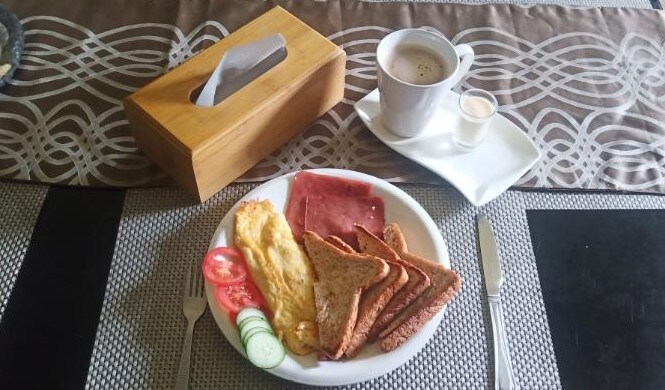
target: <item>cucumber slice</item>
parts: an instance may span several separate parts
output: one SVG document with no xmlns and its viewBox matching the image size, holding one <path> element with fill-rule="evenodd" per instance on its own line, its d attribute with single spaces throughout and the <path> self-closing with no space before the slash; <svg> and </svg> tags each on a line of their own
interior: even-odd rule
<svg viewBox="0 0 665 390">
<path fill-rule="evenodd" d="M 262 319 L 258 319 L 252 321 L 246 322 L 240 330 L 240 336 L 241 340 L 244 340 L 247 333 L 255 329 L 261 329 L 272 333 L 272 328 L 268 322 Z"/>
<path fill-rule="evenodd" d="M 238 323 L 238 329 L 242 329 L 248 322 L 256 320 L 261 320 L 265 321 L 267 320 L 263 317 L 259 317 L 251 316 L 253 317 L 248 317 L 246 318 L 242 321 Z"/>
<path fill-rule="evenodd" d="M 241 338 L 241 342 L 244 348 L 251 337 L 257 333 L 262 333 L 260 332 L 267 333 L 273 335 L 275 334 L 270 330 L 262 328 L 254 328 L 244 334 Z"/>
<path fill-rule="evenodd" d="M 239 330 L 242 334 L 243 331 L 249 330 L 255 327 L 260 326 L 270 326 L 270 323 L 266 320 L 262 318 L 252 318 L 254 319 L 249 319 L 243 322 Z"/>
<path fill-rule="evenodd" d="M 236 319 L 236 323 L 240 328 L 240 324 L 246 319 L 250 317 L 258 317 L 262 318 L 267 319 L 265 314 L 260 310 L 256 308 L 252 307 L 245 307 L 238 312 Z"/>
<path fill-rule="evenodd" d="M 248 339 L 246 346 L 246 351 L 248 359 L 257 367 L 265 369 L 275 368 L 282 362 L 285 356 L 285 350 L 281 342 L 274 336 L 266 332 L 258 332 Z"/>
</svg>

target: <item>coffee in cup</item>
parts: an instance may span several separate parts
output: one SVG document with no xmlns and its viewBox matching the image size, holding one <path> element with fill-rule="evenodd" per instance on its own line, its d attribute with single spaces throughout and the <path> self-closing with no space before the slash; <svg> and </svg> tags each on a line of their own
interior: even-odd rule
<svg viewBox="0 0 665 390">
<path fill-rule="evenodd" d="M 422 85 L 434 84 L 446 79 L 449 75 L 448 67 L 444 59 L 434 51 L 425 46 L 414 44 L 406 44 L 395 47 L 392 57 L 388 61 L 388 71 L 392 76 L 401 81 L 409 84 Z"/>
<path fill-rule="evenodd" d="M 441 106 L 443 100 L 453 87 L 470 68 L 474 57 L 472 48 L 464 44 L 454 46 L 440 33 L 431 29 L 422 28 L 398 30 L 389 34 L 380 41 L 377 50 L 377 74 L 380 100 L 381 120 L 386 129 L 396 135 L 403 137 L 412 137 L 423 131 Z"/>
</svg>

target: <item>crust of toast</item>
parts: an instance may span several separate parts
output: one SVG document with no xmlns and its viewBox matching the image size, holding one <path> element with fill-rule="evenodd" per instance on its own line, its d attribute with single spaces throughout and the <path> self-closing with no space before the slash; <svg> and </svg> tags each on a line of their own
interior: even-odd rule
<svg viewBox="0 0 665 390">
<path fill-rule="evenodd" d="M 314 291 L 321 351 L 331 359 L 335 360 L 341 357 L 351 339 L 357 316 L 361 292 L 385 278 L 389 271 L 389 267 L 385 261 L 377 257 L 365 254 L 351 253 L 344 251 L 324 240 L 314 232 L 306 231 L 303 235 L 303 241 L 316 275 L 316 281 L 314 285 Z"/>
<path fill-rule="evenodd" d="M 408 275 L 404 267 L 397 263 L 392 261 L 387 261 L 390 268 L 388 276 L 378 283 L 372 286 L 362 293 L 359 306 L 356 324 L 354 328 L 352 338 L 345 352 L 345 357 L 349 358 L 353 358 L 366 343 L 369 331 L 379 314 L 391 299 L 408 281 Z M 381 252 L 371 249 L 373 245 L 386 245 L 377 237 L 362 226 L 356 225 L 357 238 L 361 249 L 361 253 L 365 253 L 388 260 L 388 258 L 381 256 Z"/>
<path fill-rule="evenodd" d="M 384 242 L 373 236 L 374 240 L 364 235 L 362 243 L 360 241 L 362 236 L 358 236 L 361 251 L 394 262 L 403 266 L 408 276 L 408 281 L 392 298 L 385 306 L 375 320 L 370 329 L 368 335 L 368 340 L 372 342 L 376 341 L 381 333 L 391 322 L 395 316 L 399 313 L 430 286 L 430 277 L 416 266 L 401 259 L 397 252 Z"/>
<path fill-rule="evenodd" d="M 379 347 L 384 351 L 390 351 L 398 347 L 414 334 L 444 306 L 450 301 L 461 287 L 462 279 L 453 271 L 439 264 L 409 253 L 402 232 L 396 224 L 388 224 L 384 229 L 384 239 L 387 244 L 396 251 L 401 258 L 424 271 L 430 277 L 431 285 L 409 305 L 401 311 L 379 335 Z"/>
<path fill-rule="evenodd" d="M 349 245 L 340 238 L 337 236 L 331 235 L 325 240 L 340 249 L 346 252 L 352 253 L 356 253 L 355 249 Z"/>
</svg>

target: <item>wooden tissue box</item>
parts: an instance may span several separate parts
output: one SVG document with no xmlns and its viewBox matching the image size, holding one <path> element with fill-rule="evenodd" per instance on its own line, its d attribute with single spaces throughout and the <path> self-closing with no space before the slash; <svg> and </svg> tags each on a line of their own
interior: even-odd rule
<svg viewBox="0 0 665 390">
<path fill-rule="evenodd" d="M 267 155 L 301 132 L 343 98 L 346 55 L 344 51 L 281 7 L 275 7 L 178 67 L 147 85 L 124 100 L 125 111 L 138 145 L 144 152 L 201 203 L 247 171 Z M 235 46 L 252 42 L 280 32 L 286 41 L 287 56 L 283 61 L 213 107 L 198 107 L 192 101 L 192 93 L 204 84 L 226 51 Z"/>
</svg>

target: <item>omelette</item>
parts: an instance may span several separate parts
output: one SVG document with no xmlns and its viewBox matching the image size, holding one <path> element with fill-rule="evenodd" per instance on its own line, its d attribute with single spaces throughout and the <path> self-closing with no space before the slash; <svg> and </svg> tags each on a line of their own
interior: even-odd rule
<svg viewBox="0 0 665 390">
<path fill-rule="evenodd" d="M 296 242 L 284 214 L 276 212 L 269 200 L 243 202 L 235 215 L 235 244 L 243 253 L 252 277 L 262 293 L 268 307 L 273 313 L 272 324 L 276 334 L 294 354 L 303 355 L 318 349 L 318 335 L 316 321 L 316 311 L 313 286 L 315 279 L 313 268 L 303 249 Z"/>
</svg>

